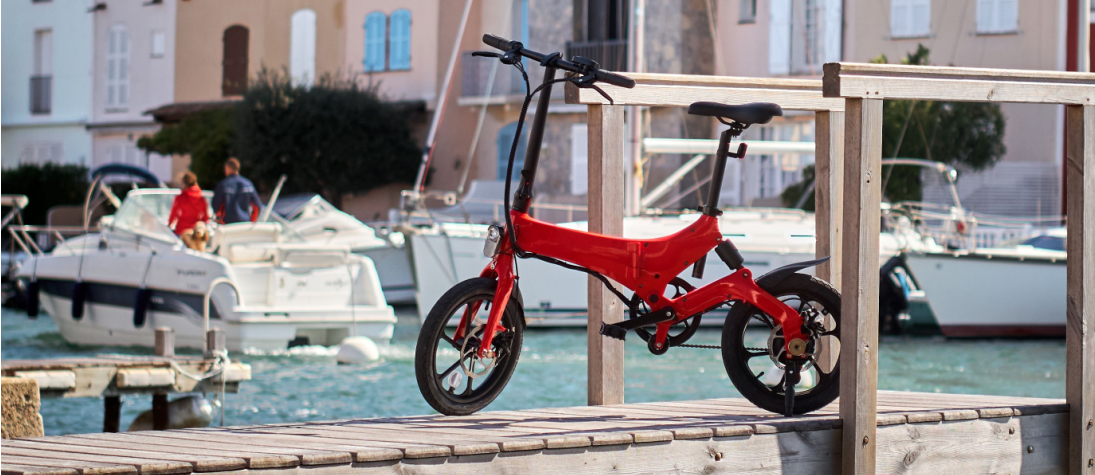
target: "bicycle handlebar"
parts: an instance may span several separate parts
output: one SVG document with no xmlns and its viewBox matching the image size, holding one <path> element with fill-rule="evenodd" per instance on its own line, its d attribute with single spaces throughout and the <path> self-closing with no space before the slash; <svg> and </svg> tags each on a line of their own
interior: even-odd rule
<svg viewBox="0 0 1095 475">
<path fill-rule="evenodd" d="M 597 69 L 592 69 L 558 57 L 553 62 L 554 67 L 579 74 L 592 74 L 595 80 L 626 88 L 634 88 L 636 84 L 634 80 L 625 76 Z M 516 50 L 519 55 L 541 63 L 550 56 L 524 48 L 522 42 L 509 40 L 490 34 L 484 34 L 482 39 L 485 44 L 499 50 L 506 51 Z"/>
</svg>

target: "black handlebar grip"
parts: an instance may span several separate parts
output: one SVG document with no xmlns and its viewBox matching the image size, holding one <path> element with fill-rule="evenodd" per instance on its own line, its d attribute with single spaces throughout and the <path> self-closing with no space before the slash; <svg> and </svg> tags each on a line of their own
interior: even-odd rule
<svg viewBox="0 0 1095 475">
<path fill-rule="evenodd" d="M 513 48 L 513 44 L 518 42 L 511 41 L 491 34 L 484 34 L 482 39 L 485 44 L 496 49 L 507 51 Z"/>
<path fill-rule="evenodd" d="M 599 81 L 626 88 L 635 88 L 636 83 L 633 79 L 617 74 L 601 71 L 595 71 L 595 78 Z"/>
</svg>

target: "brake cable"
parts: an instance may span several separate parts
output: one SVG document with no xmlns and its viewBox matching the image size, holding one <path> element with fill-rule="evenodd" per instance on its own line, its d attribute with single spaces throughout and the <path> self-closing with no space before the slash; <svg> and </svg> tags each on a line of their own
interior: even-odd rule
<svg viewBox="0 0 1095 475">
<path fill-rule="evenodd" d="M 569 269 L 586 273 L 598 279 L 629 309 L 633 309 L 632 305 L 626 297 L 610 283 L 606 276 L 590 269 L 550 257 L 523 250 L 517 243 L 516 234 L 509 211 L 511 206 L 510 201 L 512 175 L 516 152 L 523 127 L 532 98 L 546 86 L 562 82 L 571 82 L 580 87 L 594 89 L 612 104 L 612 99 L 601 89 L 592 83 L 592 74 L 581 76 L 566 76 L 562 78 L 553 79 L 542 84 L 532 91 L 527 73 L 520 61 L 513 61 L 513 50 L 501 55 L 491 52 L 477 52 L 472 55 L 496 57 L 502 62 L 513 66 L 520 72 L 525 85 L 526 93 L 518 120 L 508 159 L 504 195 L 505 219 L 510 243 L 516 255 L 521 258 L 535 258 L 545 262 Z M 549 62 L 558 57 L 558 53 L 549 56 L 542 61 L 541 65 L 547 66 Z"/>
</svg>

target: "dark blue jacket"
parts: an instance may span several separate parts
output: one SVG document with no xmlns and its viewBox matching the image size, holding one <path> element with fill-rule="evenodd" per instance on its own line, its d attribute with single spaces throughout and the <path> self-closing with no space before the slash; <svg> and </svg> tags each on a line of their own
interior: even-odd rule
<svg viewBox="0 0 1095 475">
<path fill-rule="evenodd" d="M 241 176 L 236 174 L 224 179 L 217 185 L 212 202 L 214 212 L 221 222 L 226 224 L 250 221 L 256 221 L 260 210 L 263 205 L 251 181 Z"/>
</svg>

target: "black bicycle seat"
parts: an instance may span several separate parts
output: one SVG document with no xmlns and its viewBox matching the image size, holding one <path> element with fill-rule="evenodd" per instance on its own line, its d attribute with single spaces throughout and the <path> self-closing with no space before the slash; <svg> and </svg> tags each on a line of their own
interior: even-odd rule
<svg viewBox="0 0 1095 475">
<path fill-rule="evenodd" d="M 759 124 L 766 124 L 774 117 L 783 115 L 781 106 L 773 103 L 752 103 L 741 105 L 729 105 L 712 102 L 696 102 L 689 105 L 688 113 L 692 115 L 715 117 L 726 119 L 746 125 Z"/>
</svg>

